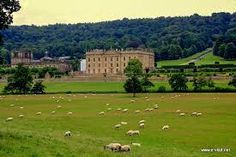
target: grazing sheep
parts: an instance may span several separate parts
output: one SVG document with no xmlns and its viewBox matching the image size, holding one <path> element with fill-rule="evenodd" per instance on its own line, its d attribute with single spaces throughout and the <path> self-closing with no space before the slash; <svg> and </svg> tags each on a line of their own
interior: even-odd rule
<svg viewBox="0 0 236 157">
<path fill-rule="evenodd" d="M 169 129 L 169 125 L 164 125 L 162 128 L 162 130 L 166 130 Z"/>
<path fill-rule="evenodd" d="M 72 135 L 71 131 L 67 131 L 64 133 L 64 137 L 68 137 L 72 136 Z"/>
<path fill-rule="evenodd" d="M 141 144 L 139 143 L 132 143 L 132 145 L 137 147 L 141 147 Z"/>
<path fill-rule="evenodd" d="M 124 145 L 120 147 L 120 152 L 129 152 L 131 149 L 130 145 Z"/>
<path fill-rule="evenodd" d="M 159 107 L 158 103 L 157 105 L 156 103 L 154 106 L 154 109 L 158 109 Z"/>
<path fill-rule="evenodd" d="M 55 114 L 56 112 L 57 111 L 52 111 L 51 114 Z"/>
<path fill-rule="evenodd" d="M 190 115 L 194 116 L 197 116 L 197 112 L 194 112 Z"/>
<path fill-rule="evenodd" d="M 144 123 L 145 123 L 145 120 L 141 120 L 140 119 L 139 124 Z"/>
<path fill-rule="evenodd" d="M 68 112 L 67 115 L 72 115 L 73 113 L 72 112 Z"/>
<path fill-rule="evenodd" d="M 37 112 L 36 115 L 41 115 L 42 113 L 41 112 Z"/>
<path fill-rule="evenodd" d="M 58 109 L 63 107 L 59 105 L 57 107 Z"/>
<path fill-rule="evenodd" d="M 108 108 L 107 111 L 111 111 L 112 109 L 113 108 Z"/>
<path fill-rule="evenodd" d="M 146 126 L 144 125 L 146 124 L 143 123 L 139 124 L 140 129 L 141 128 L 144 128 Z"/>
<path fill-rule="evenodd" d="M 126 134 L 130 136 L 134 135 L 133 134 L 133 130 L 129 130 L 129 132 L 128 130 Z"/>
<path fill-rule="evenodd" d="M 117 129 L 121 127 L 121 124 L 118 124 L 113 127 L 116 129 Z"/>
<path fill-rule="evenodd" d="M 20 107 L 20 109 L 24 109 L 24 107 Z"/>
<path fill-rule="evenodd" d="M 145 97 L 145 99 L 148 99 L 148 97 Z"/>
<path fill-rule="evenodd" d="M 121 122 L 122 125 L 127 125 L 129 123 L 125 122 Z"/>
<path fill-rule="evenodd" d="M 118 150 L 119 152 L 121 148 L 121 144 L 117 143 L 111 143 L 108 145 L 104 146 L 104 150 L 109 150 L 118 152 Z"/>
<path fill-rule="evenodd" d="M 24 118 L 24 115 L 20 115 L 17 117 L 21 118 Z"/>
<path fill-rule="evenodd" d="M 202 113 L 197 113 L 197 116 L 202 116 Z"/>
<path fill-rule="evenodd" d="M 117 111 L 121 111 L 122 109 L 121 108 L 117 108 Z"/>
<path fill-rule="evenodd" d="M 109 106 L 111 104 L 107 103 L 106 106 Z"/>
<path fill-rule="evenodd" d="M 152 112 L 154 109 L 153 108 L 149 108 L 149 112 Z"/>
<path fill-rule="evenodd" d="M 134 103 L 136 101 L 134 100 L 130 100 L 131 103 Z"/>
<path fill-rule="evenodd" d="M 146 108 L 145 111 L 148 112 L 149 110 L 149 108 Z"/>
<path fill-rule="evenodd" d="M 140 135 L 140 131 L 138 130 L 133 130 L 133 135 Z"/>
<path fill-rule="evenodd" d="M 99 115 L 104 115 L 106 113 L 104 112 L 100 112 Z"/>
<path fill-rule="evenodd" d="M 182 111 L 180 110 L 176 110 L 176 113 L 180 113 Z"/>
<path fill-rule="evenodd" d="M 10 107 L 14 107 L 16 105 L 12 104 L 11 103 Z"/>
<path fill-rule="evenodd" d="M 185 113 L 181 113 L 178 115 L 182 116 L 185 116 Z"/>
<path fill-rule="evenodd" d="M 127 112 L 128 110 L 129 109 L 124 109 L 123 112 Z"/>
<path fill-rule="evenodd" d="M 140 110 L 136 110 L 135 113 L 140 113 L 141 111 Z"/>
<path fill-rule="evenodd" d="M 5 120 L 8 122 L 8 121 L 12 121 L 13 119 L 13 117 L 9 117 Z"/>
</svg>

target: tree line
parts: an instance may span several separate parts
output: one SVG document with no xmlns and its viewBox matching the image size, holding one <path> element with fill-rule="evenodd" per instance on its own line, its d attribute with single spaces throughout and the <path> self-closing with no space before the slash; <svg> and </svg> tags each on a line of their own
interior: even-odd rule
<svg viewBox="0 0 236 157">
<path fill-rule="evenodd" d="M 154 51 L 156 60 L 178 59 L 186 57 L 204 50 L 209 47 L 213 47 L 215 41 L 218 41 L 220 37 L 231 34 L 233 28 L 235 28 L 236 14 L 225 13 L 214 13 L 210 16 L 199 16 L 197 13 L 191 16 L 181 17 L 165 17 L 138 19 L 132 19 L 132 20 L 125 18 L 121 20 L 117 20 L 108 22 L 71 24 L 59 24 L 44 26 L 12 26 L 8 29 L 1 32 L 5 39 L 4 49 L 0 49 L 0 63 L 6 62 L 4 59 L 9 62 L 9 52 L 15 49 L 23 48 L 27 48 L 32 50 L 36 59 L 43 57 L 46 50 L 48 51 L 50 57 L 69 56 L 79 58 L 84 57 L 85 52 L 94 49 L 102 49 L 106 50 L 111 49 L 132 49 L 145 48 Z M 227 49 L 231 49 L 232 45 L 228 45 Z M 228 58 L 231 58 L 231 53 L 228 53 Z"/>
</svg>

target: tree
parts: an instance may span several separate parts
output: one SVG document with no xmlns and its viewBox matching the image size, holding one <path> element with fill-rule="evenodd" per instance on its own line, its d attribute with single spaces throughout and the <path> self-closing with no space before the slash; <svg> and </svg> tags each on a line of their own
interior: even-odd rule
<svg viewBox="0 0 236 157">
<path fill-rule="evenodd" d="M 236 75 L 234 75 L 232 79 L 228 84 L 230 86 L 236 87 Z"/>
<path fill-rule="evenodd" d="M 133 97 L 135 97 L 135 95 L 137 92 L 141 92 L 142 90 L 142 88 L 141 81 L 140 81 L 143 75 L 143 71 L 142 64 L 138 59 L 134 59 L 130 60 L 127 67 L 125 68 L 124 72 L 126 76 L 129 79 L 127 79 L 125 84 L 124 85 L 124 89 L 129 93 L 133 92 Z"/>
<path fill-rule="evenodd" d="M 169 83 L 171 87 L 174 91 L 185 91 L 189 88 L 188 87 L 186 83 L 188 82 L 188 79 L 182 74 L 173 74 L 169 80 Z"/>
<path fill-rule="evenodd" d="M 194 91 L 195 91 L 203 90 L 201 89 L 207 85 L 207 81 L 204 77 L 200 77 L 196 78 L 196 76 L 193 81 L 193 85 Z"/>
<path fill-rule="evenodd" d="M 34 85 L 31 91 L 32 93 L 37 94 L 44 94 L 45 92 L 45 88 L 46 88 L 42 83 L 42 81 L 37 81 Z"/>
<path fill-rule="evenodd" d="M 144 74 L 142 79 L 141 82 L 142 88 L 144 92 L 147 92 L 149 88 L 154 87 L 154 85 L 149 79 L 150 75 L 151 77 L 150 72 L 149 74 L 148 72 Z"/>
<path fill-rule="evenodd" d="M 32 85 L 33 81 L 33 78 L 29 68 L 27 67 L 25 67 L 21 64 L 17 66 L 14 74 L 8 78 L 8 83 L 6 87 L 5 85 L 4 91 L 5 93 L 20 94 L 25 94 L 30 92 L 31 90 Z"/>
<path fill-rule="evenodd" d="M 12 14 L 15 12 L 19 11 L 20 9 L 20 7 L 19 0 L 1 0 L 0 3 L 0 30 L 8 28 L 9 25 L 13 22 L 13 18 Z M 0 42 L 2 42 L 2 37 L 0 34 Z"/>
</svg>

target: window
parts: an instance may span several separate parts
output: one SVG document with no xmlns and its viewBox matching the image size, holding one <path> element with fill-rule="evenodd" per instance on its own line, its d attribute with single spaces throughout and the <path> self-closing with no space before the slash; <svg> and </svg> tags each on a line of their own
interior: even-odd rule
<svg viewBox="0 0 236 157">
<path fill-rule="evenodd" d="M 100 63 L 99 62 L 98 67 L 100 67 Z"/>
<path fill-rule="evenodd" d="M 98 58 L 98 61 L 100 61 L 100 58 Z"/>
<path fill-rule="evenodd" d="M 117 74 L 119 70 L 117 68 L 116 70 Z"/>
<path fill-rule="evenodd" d="M 130 55 L 129 57 L 129 61 L 131 59 Z"/>
<path fill-rule="evenodd" d="M 90 62 L 90 58 L 88 58 L 88 62 Z"/>
<path fill-rule="evenodd" d="M 107 69 L 105 69 L 104 72 L 107 73 Z"/>
<path fill-rule="evenodd" d="M 107 57 L 105 57 L 105 61 L 107 61 Z"/>
<path fill-rule="evenodd" d="M 88 67 L 90 67 L 90 64 L 88 64 Z"/>
<path fill-rule="evenodd" d="M 124 63 L 124 68 L 126 65 L 126 63 Z"/>
<path fill-rule="evenodd" d="M 94 63 L 95 62 L 95 58 L 93 58 Z"/>
<path fill-rule="evenodd" d="M 117 56 L 116 60 L 119 61 L 119 58 Z"/>
<path fill-rule="evenodd" d="M 124 61 L 126 60 L 125 56 L 124 59 L 123 57 Z"/>
<path fill-rule="evenodd" d="M 117 67 L 119 67 L 119 64 L 117 62 Z"/>
<path fill-rule="evenodd" d="M 111 57 L 111 61 L 113 61 L 113 57 Z"/>
<path fill-rule="evenodd" d="M 113 67 L 113 63 L 111 63 L 111 67 Z"/>
</svg>

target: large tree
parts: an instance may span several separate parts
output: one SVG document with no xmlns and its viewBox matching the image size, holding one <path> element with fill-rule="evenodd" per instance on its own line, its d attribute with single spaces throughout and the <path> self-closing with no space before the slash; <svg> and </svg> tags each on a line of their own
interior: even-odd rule
<svg viewBox="0 0 236 157">
<path fill-rule="evenodd" d="M 1 0 L 0 3 L 0 30 L 2 30 L 8 28 L 9 25 L 13 22 L 13 18 L 12 14 L 15 12 L 19 11 L 20 9 L 20 7 L 19 0 Z M 2 44 L 2 37 L 0 34 L 0 41 Z"/>
<path fill-rule="evenodd" d="M 17 66 L 14 74 L 8 78 L 8 83 L 6 87 L 5 85 L 4 91 L 5 93 L 18 94 L 23 94 L 30 93 L 32 87 L 33 79 L 32 75 L 29 68 L 24 66 L 20 64 L 20 65 Z"/>
<path fill-rule="evenodd" d="M 125 69 L 124 72 L 127 78 L 127 80 L 125 84 L 124 85 L 125 90 L 130 93 L 133 93 L 133 97 L 135 97 L 135 95 L 137 92 L 141 92 L 142 90 L 141 79 L 143 75 L 143 71 L 142 64 L 138 59 L 133 59 L 129 61 L 128 65 Z"/>
<path fill-rule="evenodd" d="M 184 74 L 173 74 L 169 80 L 169 83 L 171 87 L 174 91 L 186 91 L 188 88 L 187 84 L 188 80 L 185 76 Z"/>
</svg>

